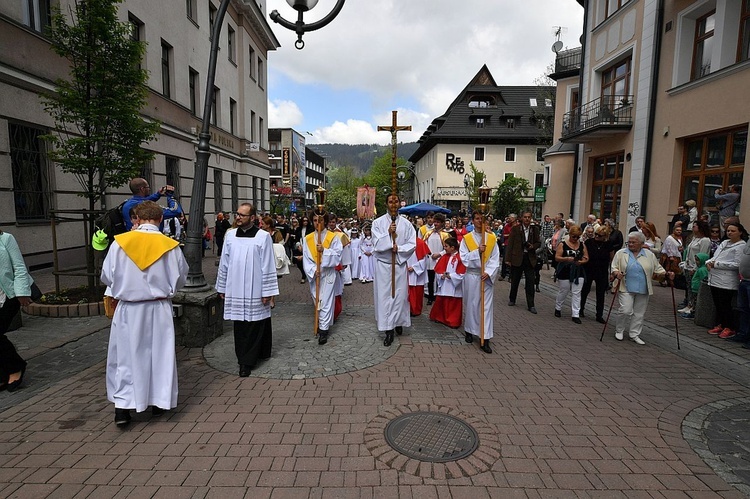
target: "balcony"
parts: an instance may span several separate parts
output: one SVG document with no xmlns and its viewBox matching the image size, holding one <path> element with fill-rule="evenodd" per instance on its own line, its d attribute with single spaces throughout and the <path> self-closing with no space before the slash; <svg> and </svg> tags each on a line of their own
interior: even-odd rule
<svg viewBox="0 0 750 499">
<path fill-rule="evenodd" d="M 568 142 L 583 143 L 591 140 L 626 133 L 632 128 L 633 120 L 633 95 L 624 96 L 609 96 L 597 99 L 574 109 L 564 115 L 562 127 L 561 142 Z"/>
<path fill-rule="evenodd" d="M 581 65 L 582 49 L 580 47 L 560 52 L 558 52 L 555 63 L 555 74 L 571 71 L 576 71 L 580 69 Z"/>
</svg>

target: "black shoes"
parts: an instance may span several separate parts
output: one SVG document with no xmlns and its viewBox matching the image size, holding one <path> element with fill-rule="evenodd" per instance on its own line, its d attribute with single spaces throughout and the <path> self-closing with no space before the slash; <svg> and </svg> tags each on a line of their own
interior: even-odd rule
<svg viewBox="0 0 750 499">
<path fill-rule="evenodd" d="M 465 332 L 465 342 L 468 343 L 472 343 L 473 341 L 473 334 L 469 333 L 470 332 Z"/>
<path fill-rule="evenodd" d="M 579 312 L 579 316 L 580 318 L 584 318 L 585 317 L 585 313 L 582 307 Z"/>
<path fill-rule="evenodd" d="M 490 346 L 490 342 L 487 338 L 485 341 L 484 339 L 484 345 L 483 345 L 480 347 L 482 351 L 488 354 L 492 354 L 492 350 Z"/>
<path fill-rule="evenodd" d="M 554 313 L 555 317 L 560 318 L 561 316 L 561 311 L 556 309 Z"/>
<path fill-rule="evenodd" d="M 116 425 L 121 427 L 128 425 L 131 421 L 131 417 L 129 409 L 123 409 L 115 408 L 115 414 L 114 421 Z"/>
<path fill-rule="evenodd" d="M 240 368 L 239 373 L 239 377 L 248 377 L 251 373 L 251 366 L 245 365 L 241 365 Z"/>
<path fill-rule="evenodd" d="M 534 306 L 532 306 L 528 308 L 528 311 L 533 314 L 537 314 L 537 311 Z"/>
<path fill-rule="evenodd" d="M 385 336 L 384 343 L 383 341 L 384 346 L 388 347 L 389 346 L 393 343 L 394 339 L 394 331 L 392 330 L 388 330 L 390 331 L 386 331 Z"/>
<path fill-rule="evenodd" d="M 509 306 L 515 306 L 515 301 L 511 300 L 509 300 L 508 305 Z"/>
<path fill-rule="evenodd" d="M 395 329 L 395 331 L 396 335 L 401 336 L 403 333 L 403 327 L 401 326 L 397 326 Z"/>
<path fill-rule="evenodd" d="M 573 316 L 572 321 L 577 324 L 582 324 L 582 322 L 580 318 L 578 317 L 574 317 Z"/>
<path fill-rule="evenodd" d="M 152 406 L 151 411 L 153 417 L 157 417 L 163 415 L 165 412 L 165 410 L 156 406 Z"/>
<path fill-rule="evenodd" d="M 318 333 L 318 344 L 320 345 L 324 345 L 327 343 L 328 339 L 328 331 L 319 330 Z"/>
<path fill-rule="evenodd" d="M 23 381 L 24 374 L 25 374 L 26 367 L 25 367 L 19 372 L 21 373 L 19 379 L 15 381 L 7 383 L 7 384 L 6 388 L 8 392 L 13 392 L 20 388 L 21 385 Z"/>
<path fill-rule="evenodd" d="M 597 317 L 595 321 L 601 324 L 605 324 L 606 322 L 603 317 Z"/>
<path fill-rule="evenodd" d="M 541 291 L 539 285 L 536 285 L 535 287 L 535 291 L 536 293 L 540 293 Z"/>
<path fill-rule="evenodd" d="M 433 304 L 433 300 L 429 300 L 428 298 L 427 305 L 429 306 Z"/>
</svg>

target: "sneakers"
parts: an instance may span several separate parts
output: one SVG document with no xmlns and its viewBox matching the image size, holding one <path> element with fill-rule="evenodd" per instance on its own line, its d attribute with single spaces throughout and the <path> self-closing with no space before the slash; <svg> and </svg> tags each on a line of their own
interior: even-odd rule
<svg viewBox="0 0 750 499">
<path fill-rule="evenodd" d="M 694 319 L 695 317 L 695 313 L 691 310 L 685 313 L 681 313 L 678 315 L 682 318 L 687 319 Z"/>
<path fill-rule="evenodd" d="M 691 311 L 691 307 L 687 306 L 686 306 L 682 308 L 677 310 L 678 313 L 687 313 Z"/>
<path fill-rule="evenodd" d="M 715 335 L 717 335 L 721 333 L 724 329 L 721 325 L 717 325 L 717 326 L 709 330 L 708 329 L 708 334 Z"/>
<path fill-rule="evenodd" d="M 719 338 L 724 339 L 728 339 L 734 337 L 737 333 L 733 330 L 729 328 L 725 328 L 720 334 L 719 332 Z"/>
<path fill-rule="evenodd" d="M 638 345 L 645 345 L 645 342 L 637 336 L 636 337 L 632 337 L 629 339 Z"/>
<path fill-rule="evenodd" d="M 554 316 L 560 318 L 561 316 L 561 311 L 556 309 L 554 312 Z"/>
<path fill-rule="evenodd" d="M 622 341 L 624 338 L 624 336 L 622 332 L 616 332 L 615 335 L 615 339 L 619 341 Z"/>
</svg>

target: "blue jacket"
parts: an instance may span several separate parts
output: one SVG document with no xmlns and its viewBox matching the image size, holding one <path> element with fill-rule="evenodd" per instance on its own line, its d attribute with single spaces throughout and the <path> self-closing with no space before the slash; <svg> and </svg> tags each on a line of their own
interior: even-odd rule
<svg viewBox="0 0 750 499">
<path fill-rule="evenodd" d="M 33 280 L 29 274 L 17 243 L 15 239 L 11 234 L 5 233 L 0 233 L 0 289 L 10 298 L 27 296 L 31 296 L 31 285 Z"/>
<path fill-rule="evenodd" d="M 129 215 L 132 208 L 145 201 L 158 201 L 161 197 L 161 193 L 157 192 L 147 197 L 139 196 L 133 196 L 125 202 L 122 209 L 122 213 L 125 226 L 128 231 L 132 229 L 132 223 Z M 166 220 L 179 216 L 182 212 L 182 211 L 178 203 L 169 195 L 167 195 L 168 208 L 163 208 L 163 219 Z"/>
</svg>

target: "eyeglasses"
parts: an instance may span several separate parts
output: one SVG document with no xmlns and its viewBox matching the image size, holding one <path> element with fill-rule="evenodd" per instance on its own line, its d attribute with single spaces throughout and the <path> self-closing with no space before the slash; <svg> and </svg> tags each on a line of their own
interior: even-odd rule
<svg viewBox="0 0 750 499">
<path fill-rule="evenodd" d="M 569 238 L 572 239 L 578 239 L 581 237 L 577 235 L 570 235 Z"/>
<path fill-rule="evenodd" d="M 237 212 L 235 212 L 235 216 L 238 217 L 248 217 L 251 215 L 249 214 L 245 214 Z"/>
</svg>

